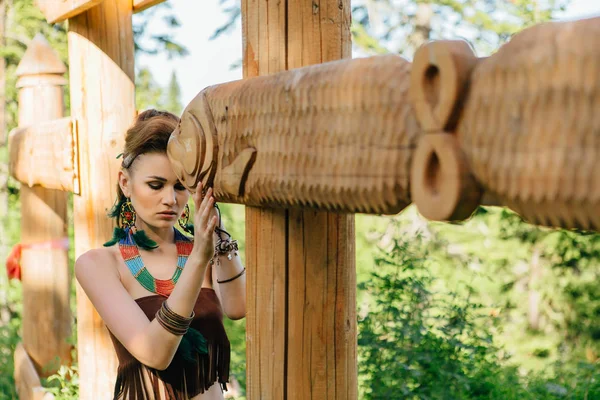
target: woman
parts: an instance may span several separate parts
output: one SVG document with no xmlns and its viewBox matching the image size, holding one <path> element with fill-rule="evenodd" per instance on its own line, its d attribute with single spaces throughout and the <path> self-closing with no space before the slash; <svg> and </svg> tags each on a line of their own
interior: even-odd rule
<svg viewBox="0 0 600 400">
<path fill-rule="evenodd" d="M 162 399 L 222 399 L 229 372 L 229 343 L 222 322 L 223 313 L 233 320 L 245 317 L 245 272 L 237 253 L 237 245 L 220 224 L 220 217 L 210 187 L 203 198 L 201 185 L 193 196 L 196 208 L 193 231 L 187 222 L 189 193 L 177 179 L 166 154 L 168 139 L 180 120 L 174 114 L 149 110 L 140 114 L 126 135 L 122 166 L 118 176 L 118 200 L 111 215 L 118 219 L 113 238 L 102 248 L 90 250 L 77 259 L 75 267 L 76 278 L 107 326 L 119 358 L 119 366 L 114 399 L 137 400 Z M 185 235 L 174 227 L 177 222 L 192 235 Z"/>
</svg>

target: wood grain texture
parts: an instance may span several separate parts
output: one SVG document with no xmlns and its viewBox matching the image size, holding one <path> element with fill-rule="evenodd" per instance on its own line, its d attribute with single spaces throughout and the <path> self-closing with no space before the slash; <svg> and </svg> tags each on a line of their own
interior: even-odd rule
<svg viewBox="0 0 600 400">
<path fill-rule="evenodd" d="M 166 0 L 133 0 L 133 12 L 135 13 L 143 11 L 149 8 L 161 3 L 165 1 Z"/>
<path fill-rule="evenodd" d="M 297 210 L 246 207 L 246 231 L 248 278 L 247 348 L 248 378 L 247 392 L 249 399 L 323 398 L 334 399 L 355 399 L 357 394 L 356 345 L 354 215 Z M 292 68 L 350 57 L 349 2 L 328 1 L 319 3 L 298 1 L 272 2 L 261 0 L 244 0 L 242 4 L 244 56 L 244 77 L 264 76 Z M 247 126 L 242 118 L 230 118 L 231 132 L 243 130 Z M 266 125 L 273 116 L 266 112 L 256 118 Z M 284 135 L 278 135 L 274 132 L 266 142 L 286 139 Z M 258 149 L 260 145 L 248 138 L 247 146 Z M 278 104 L 276 94 L 270 104 Z"/>
<path fill-rule="evenodd" d="M 38 0 L 37 2 L 45 17 L 48 23 L 57 23 L 73 17 L 80 14 L 104 1 L 102 0 Z"/>
<path fill-rule="evenodd" d="M 288 281 L 289 302 L 288 307 L 288 372 L 287 393 L 288 399 L 310 399 L 317 398 L 340 399 L 357 399 L 356 334 L 356 288 L 354 215 L 291 209 L 289 213 L 288 246 L 289 250 Z M 350 27 L 350 1 L 295 1 L 294 8 L 297 12 L 288 13 L 288 65 L 289 69 L 351 57 Z M 321 100 L 326 103 L 333 100 Z"/>
<path fill-rule="evenodd" d="M 420 49 L 415 56 L 411 90 L 420 127 L 428 134 L 421 136 L 412 168 L 415 179 L 411 179 L 412 198 L 424 215 L 437 220 L 468 218 L 477 205 L 492 200 L 495 204 L 507 206 L 532 223 L 570 229 L 600 230 L 600 176 L 596 173 L 600 168 L 600 118 L 595 111 L 600 104 L 600 17 L 577 21 L 546 23 L 521 31 L 491 56 L 473 63 L 464 51 L 457 51 L 456 42 L 430 43 Z M 420 146 L 441 145 L 440 138 L 426 138 L 430 135 L 452 135 L 452 140 L 445 138 L 445 160 L 465 160 L 442 165 L 440 156 L 416 156 L 427 153 Z M 413 86 L 422 84 L 427 87 L 414 90 Z M 457 207 L 445 207 L 450 201 Z M 590 39 L 582 42 L 582 36 Z"/>
<path fill-rule="evenodd" d="M 286 378 L 287 326 L 287 254 L 286 249 L 287 211 L 246 207 L 245 211 L 246 219 L 247 309 L 247 395 L 249 399 L 285 399 Z M 242 23 L 244 50 L 243 59 L 244 77 L 263 75 L 285 70 L 285 2 L 269 2 L 262 0 L 242 0 Z M 282 43 L 278 47 L 273 43 Z M 239 127 L 239 121 L 233 121 Z"/>
<path fill-rule="evenodd" d="M 469 97 L 457 135 L 477 180 L 502 202 L 531 222 L 558 227 L 600 230 L 600 156 L 600 116 L 596 111 L 600 106 L 600 17 L 573 22 L 544 24 L 530 28 L 516 35 L 494 55 L 480 62 L 474 70 Z M 590 39 L 582 42 L 582 36 Z"/>
<path fill-rule="evenodd" d="M 414 152 L 419 132 L 408 94 L 410 78 L 410 63 L 397 55 L 384 56 L 331 62 L 213 86 L 201 91 L 184 110 L 180 127 L 173 133 L 169 146 L 174 169 L 184 184 L 193 189 L 201 178 L 204 185 L 213 186 L 217 200 L 266 207 L 315 207 L 330 211 L 396 214 L 410 204 L 409 182 L 411 158 Z M 202 161 L 207 170 L 194 169 Z M 250 165 L 248 151 L 255 155 Z M 206 145 L 189 146 L 197 141 Z"/>
<path fill-rule="evenodd" d="M 70 20 L 68 37 L 69 45 L 72 116 L 83 122 L 79 126 L 81 177 L 81 196 L 74 197 L 75 243 L 76 257 L 90 249 L 100 247 L 112 234 L 113 222 L 106 215 L 116 199 L 116 178 L 120 163 L 116 158 L 123 147 L 126 129 L 132 124 L 135 116 L 134 77 L 134 50 L 131 20 L 133 3 L 129 0 L 106 0 L 98 6 Z M 79 285 L 77 289 L 78 340 L 81 399 L 111 398 L 114 387 L 118 362 L 108 333 L 103 322 Z"/>
<path fill-rule="evenodd" d="M 15 349 L 14 356 L 14 373 L 17 392 L 20 400 L 54 400 L 54 396 L 50 393 L 46 392 L 42 386 L 41 382 L 35 367 L 26 350 L 22 343 L 18 343 Z"/>
<path fill-rule="evenodd" d="M 63 243 L 67 236 L 67 194 L 62 191 L 22 185 L 20 193 L 21 209 L 21 242 L 24 246 L 21 256 L 23 299 L 23 345 L 40 376 L 46 377 L 57 371 L 60 365 L 67 365 L 71 362 L 70 347 L 67 341 L 71 334 L 72 318 L 69 299 L 71 284 L 66 246 L 53 246 L 53 243 Z M 18 121 L 21 128 L 45 123 L 51 125 L 64 115 L 64 65 L 44 39 L 38 36 L 32 42 L 17 69 L 19 78 L 17 84 L 19 95 Z M 12 170 L 22 176 L 28 173 L 21 167 L 49 168 L 54 156 L 52 152 L 54 144 L 40 131 L 21 131 L 11 141 L 11 161 L 21 161 L 20 167 Z M 62 144 L 72 148 L 67 134 L 61 138 L 54 136 L 62 150 Z M 32 165 L 27 163 L 45 160 L 45 164 Z M 40 66 L 36 64 L 42 57 L 46 61 Z M 35 171 L 39 176 L 48 171 Z"/>
<path fill-rule="evenodd" d="M 78 165 L 75 160 L 77 143 L 77 122 L 72 118 L 68 117 L 46 122 L 41 122 L 21 128 L 17 128 L 10 133 L 9 140 L 9 169 L 11 174 L 15 179 L 28 186 L 39 185 L 47 189 L 54 189 L 79 194 Z"/>
</svg>

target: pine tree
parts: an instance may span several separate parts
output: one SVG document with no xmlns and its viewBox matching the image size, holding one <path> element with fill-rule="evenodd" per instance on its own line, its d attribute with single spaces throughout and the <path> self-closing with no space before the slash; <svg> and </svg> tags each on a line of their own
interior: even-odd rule
<svg viewBox="0 0 600 400">
<path fill-rule="evenodd" d="M 136 108 L 141 111 L 151 108 L 163 108 L 162 105 L 163 90 L 155 81 L 150 70 L 145 67 L 141 67 L 136 76 L 135 88 L 136 94 Z"/>
<path fill-rule="evenodd" d="M 166 99 L 164 104 L 164 108 L 169 111 L 177 115 L 181 114 L 183 107 L 181 103 L 181 89 L 179 85 L 175 71 L 173 71 L 171 77 L 167 90 L 166 95 Z"/>
</svg>

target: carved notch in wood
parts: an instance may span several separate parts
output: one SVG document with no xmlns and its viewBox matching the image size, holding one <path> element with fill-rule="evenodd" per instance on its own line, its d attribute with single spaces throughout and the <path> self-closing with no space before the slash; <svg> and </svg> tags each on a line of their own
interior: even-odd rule
<svg viewBox="0 0 600 400">
<path fill-rule="evenodd" d="M 480 203 L 482 193 L 471 174 L 466 160 L 454 131 L 461 114 L 465 93 L 471 72 L 477 60 L 467 43 L 462 41 L 441 41 L 427 44 L 420 48 L 416 53 L 411 76 L 410 96 L 415 108 L 417 118 L 425 134 L 421 137 L 412 161 L 411 176 L 411 196 L 420 213 L 428 219 L 437 220 L 452 220 L 468 218 Z"/>
</svg>

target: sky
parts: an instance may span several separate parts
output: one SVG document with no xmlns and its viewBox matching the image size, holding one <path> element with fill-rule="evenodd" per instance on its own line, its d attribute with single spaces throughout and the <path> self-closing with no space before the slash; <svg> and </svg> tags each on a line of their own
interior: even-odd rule
<svg viewBox="0 0 600 400">
<path fill-rule="evenodd" d="M 171 12 L 177 16 L 182 26 L 174 30 L 173 38 L 188 48 L 189 53 L 186 57 L 170 60 L 161 55 L 153 56 L 139 56 L 136 61 L 138 66 L 145 66 L 150 68 L 156 81 L 162 86 L 166 86 L 174 69 L 176 73 L 182 90 L 182 104 L 186 105 L 203 89 L 208 86 L 242 78 L 242 68 L 231 70 L 230 66 L 241 59 L 242 51 L 242 44 L 241 27 L 239 23 L 231 32 L 211 41 L 210 37 L 217 28 L 227 21 L 227 15 L 222 11 L 218 0 L 167 0 L 171 6 Z M 558 16 L 558 20 L 569 20 L 600 16 L 600 0 L 572 0 L 566 11 Z M 148 29 L 164 32 L 164 26 L 159 18 L 154 18 Z"/>
</svg>

